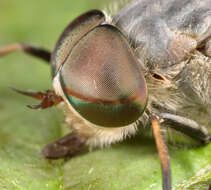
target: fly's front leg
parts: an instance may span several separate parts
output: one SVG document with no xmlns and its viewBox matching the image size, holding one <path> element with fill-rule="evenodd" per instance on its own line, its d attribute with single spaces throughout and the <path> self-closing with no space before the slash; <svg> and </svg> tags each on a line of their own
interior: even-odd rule
<svg viewBox="0 0 211 190">
<path fill-rule="evenodd" d="M 166 113 L 161 113 L 160 112 L 159 117 L 163 119 L 162 125 L 163 124 L 164 124 L 171 128 L 172 128 L 185 134 L 191 137 L 196 140 L 206 144 L 207 142 L 208 144 L 211 140 L 211 135 L 210 135 L 205 127 L 200 125 L 196 122 L 190 119 L 172 114 Z"/>
<path fill-rule="evenodd" d="M 209 143 L 211 140 L 211 135 L 209 135 L 207 129 L 194 121 L 190 119 L 172 114 L 166 113 L 161 113 L 157 115 L 158 116 L 149 113 L 152 128 L 156 143 L 157 148 L 161 163 L 162 168 L 163 186 L 163 190 L 171 190 L 171 174 L 169 157 L 167 147 L 164 140 L 162 136 L 161 129 L 159 123 L 167 125 L 167 126 L 179 131 L 197 140 L 204 143 Z"/>
<path fill-rule="evenodd" d="M 14 43 L 3 47 L 0 47 L 0 56 L 3 56 L 16 51 L 22 51 L 26 53 L 27 54 L 34 56 L 43 60 L 47 62 L 48 63 L 50 63 L 51 56 L 51 52 L 39 47 L 37 47 L 30 45 L 18 43 Z M 28 92 L 17 89 L 12 87 L 12 89 L 18 93 L 37 99 L 42 100 L 42 102 L 38 105 L 28 105 L 29 108 L 36 109 L 44 109 L 49 107 L 54 106 L 58 104 L 64 100 L 59 96 L 57 96 L 53 90 L 47 90 L 46 93 L 38 92 Z"/>
<path fill-rule="evenodd" d="M 48 144 L 42 149 L 41 154 L 44 157 L 48 159 L 57 159 L 69 156 L 73 156 L 75 155 L 82 150 L 85 145 L 86 141 L 86 138 L 81 136 L 74 132 L 72 132 L 61 138 L 49 144 Z"/>
<path fill-rule="evenodd" d="M 169 158 L 168 149 L 162 135 L 161 128 L 158 121 L 159 117 L 153 114 L 149 114 L 154 136 L 156 144 L 157 149 L 161 163 L 162 173 L 162 179 L 163 190 L 170 190 L 172 189 L 171 180 L 171 171 L 170 162 Z"/>
<path fill-rule="evenodd" d="M 49 53 L 49 51 L 39 47 L 37 47 L 30 45 L 18 43 L 14 43 L 3 47 L 0 47 L 0 56 L 6 55 L 13 52 L 18 51 L 22 51 L 26 53 L 27 54 L 34 56 L 43 60 L 49 63 L 50 63 L 51 53 L 50 51 Z"/>
</svg>

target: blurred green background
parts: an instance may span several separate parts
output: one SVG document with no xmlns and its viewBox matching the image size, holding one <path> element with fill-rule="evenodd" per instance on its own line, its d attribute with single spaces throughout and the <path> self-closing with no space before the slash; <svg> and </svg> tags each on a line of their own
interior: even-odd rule
<svg viewBox="0 0 211 190">
<path fill-rule="evenodd" d="M 61 110 L 54 108 L 48 110 L 36 111 L 26 108 L 24 105 L 38 103 L 33 100 L 15 93 L 7 87 L 12 86 L 25 90 L 43 91 L 51 87 L 50 69 L 48 65 L 37 59 L 25 55 L 22 53 L 18 52 L 5 57 L 0 58 L 1 71 L 0 72 L 0 189 L 13 190 L 106 190 L 156 190 L 161 189 L 161 182 L 160 165 L 153 139 L 145 138 L 141 135 L 126 142 L 114 145 L 110 148 L 106 148 L 102 150 L 98 149 L 90 153 L 80 155 L 70 160 L 47 161 L 40 156 L 40 151 L 44 145 L 60 137 L 68 130 L 63 121 Z M 34 1 L 30 0 L 0 0 L 0 46 L 14 42 L 22 42 L 37 45 L 52 50 L 60 34 L 66 25 L 77 16 L 86 11 L 95 8 L 100 8 L 109 1 L 89 0 L 79 0 L 75 1 L 67 0 L 60 1 L 56 0 L 50 0 L 46 1 L 38 0 Z M 211 145 L 204 147 L 189 149 L 170 147 L 170 151 L 172 166 L 173 183 L 176 189 L 194 189 L 207 190 L 211 180 Z"/>
</svg>

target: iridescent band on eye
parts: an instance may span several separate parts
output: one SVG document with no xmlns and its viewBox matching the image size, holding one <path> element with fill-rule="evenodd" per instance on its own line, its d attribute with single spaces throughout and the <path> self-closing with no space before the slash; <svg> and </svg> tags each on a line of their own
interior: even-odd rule
<svg viewBox="0 0 211 190">
<path fill-rule="evenodd" d="M 110 127 L 119 127 L 128 125 L 136 121 L 142 114 L 145 109 L 147 101 L 147 89 L 145 80 L 141 71 L 141 68 L 131 47 L 121 32 L 116 28 L 110 25 L 101 25 L 94 28 L 81 39 L 74 47 L 62 66 L 60 79 L 63 90 L 68 100 L 75 110 L 83 117 L 90 122 L 101 126 Z"/>
</svg>

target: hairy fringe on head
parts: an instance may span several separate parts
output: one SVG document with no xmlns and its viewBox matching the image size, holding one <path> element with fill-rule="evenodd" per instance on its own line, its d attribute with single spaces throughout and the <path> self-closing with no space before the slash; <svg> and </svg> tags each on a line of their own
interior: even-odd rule
<svg viewBox="0 0 211 190">
<path fill-rule="evenodd" d="M 122 8 L 127 4 L 133 0 L 113 0 L 104 7 L 103 11 L 106 16 L 106 19 L 108 23 L 112 23 L 112 19 L 113 15 L 114 15 Z"/>
</svg>

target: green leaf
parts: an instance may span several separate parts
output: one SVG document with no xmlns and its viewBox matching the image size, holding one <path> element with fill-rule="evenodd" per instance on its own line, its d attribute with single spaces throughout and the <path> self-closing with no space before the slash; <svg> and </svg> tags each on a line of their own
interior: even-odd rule
<svg viewBox="0 0 211 190">
<path fill-rule="evenodd" d="M 160 164 L 153 138 L 148 138 L 141 133 L 135 137 L 119 144 L 113 145 L 109 148 L 97 149 L 91 152 L 85 152 L 69 160 L 48 161 L 40 156 L 40 151 L 44 145 L 62 136 L 68 130 L 63 121 L 62 111 L 57 108 L 53 108 L 48 110 L 36 111 L 28 109 L 25 105 L 37 103 L 38 102 L 15 93 L 7 87 L 13 86 L 23 90 L 43 91 L 51 88 L 50 67 L 41 61 L 27 56 L 22 53 L 15 53 L 6 57 L 0 58 L 1 69 L 0 74 L 0 163 L 0 189 L 11 190 L 88 190 L 129 190 L 154 190 L 161 189 L 161 175 Z M 100 3 L 96 0 L 80 0 L 73 2 L 68 0 L 60 1 L 53 0 L 49 1 L 1 0 L 0 5 L 0 46 L 15 41 L 29 43 L 46 47 L 52 50 L 59 35 L 69 21 L 89 9 L 98 7 Z M 173 184 L 176 190 L 208 190 L 208 187 L 211 182 L 211 144 L 206 146 L 195 148 L 179 148 L 175 146 L 171 146 L 169 151 L 171 158 Z"/>
</svg>

